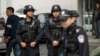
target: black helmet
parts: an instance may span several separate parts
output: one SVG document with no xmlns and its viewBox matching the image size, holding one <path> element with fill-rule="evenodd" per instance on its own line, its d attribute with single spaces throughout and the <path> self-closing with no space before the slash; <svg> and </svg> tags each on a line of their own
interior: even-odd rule
<svg viewBox="0 0 100 56">
<path fill-rule="evenodd" d="M 79 13 L 75 10 L 71 10 L 72 14 L 72 17 L 79 17 Z"/>
<path fill-rule="evenodd" d="M 52 8 L 51 12 L 56 11 L 61 11 L 61 9 L 60 5 L 53 5 Z"/>
<path fill-rule="evenodd" d="M 67 10 L 68 9 L 63 9 L 62 11 L 61 9 L 60 17 L 59 15 L 60 20 L 65 20 L 71 17 L 72 14 L 71 11 Z"/>
<path fill-rule="evenodd" d="M 26 5 L 24 8 L 24 12 L 23 10 L 24 14 L 28 13 L 26 12 L 32 10 L 34 13 L 35 10 L 32 5 Z"/>
</svg>

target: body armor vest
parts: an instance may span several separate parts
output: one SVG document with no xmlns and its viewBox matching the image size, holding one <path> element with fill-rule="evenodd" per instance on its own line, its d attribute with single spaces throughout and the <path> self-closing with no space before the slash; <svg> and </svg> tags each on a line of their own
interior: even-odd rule
<svg viewBox="0 0 100 56">
<path fill-rule="evenodd" d="M 21 35 L 22 41 L 27 42 L 29 42 L 34 41 L 38 33 L 37 34 L 38 30 L 37 25 L 36 26 L 35 20 L 31 20 L 33 21 L 29 24 L 25 22 L 25 21 L 24 19 L 21 23 L 21 27 L 22 25 L 21 30 Z"/>
<path fill-rule="evenodd" d="M 49 19 L 49 29 L 50 33 L 54 39 L 58 39 L 60 37 L 61 31 L 61 26 L 59 21 L 53 21 L 53 19 Z"/>
</svg>

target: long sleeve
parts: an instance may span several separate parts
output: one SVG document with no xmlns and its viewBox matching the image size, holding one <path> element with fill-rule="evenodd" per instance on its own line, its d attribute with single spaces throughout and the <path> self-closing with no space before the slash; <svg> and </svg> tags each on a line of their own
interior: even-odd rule
<svg viewBox="0 0 100 56">
<path fill-rule="evenodd" d="M 6 26 L 5 27 L 5 31 L 4 35 L 7 36 L 8 36 L 12 39 L 15 39 L 16 37 L 16 32 L 19 20 L 19 17 L 15 15 L 11 15 L 13 16 L 9 16 L 7 20 Z"/>
<path fill-rule="evenodd" d="M 39 20 L 36 21 L 38 34 L 36 37 L 35 41 L 38 43 L 42 38 L 43 37 L 41 37 L 43 33 L 43 29 L 40 27 L 40 23 Z"/>
<path fill-rule="evenodd" d="M 18 39 L 19 43 L 22 41 L 21 38 L 21 24 L 19 22 L 16 33 L 16 38 Z"/>
<path fill-rule="evenodd" d="M 19 19 L 20 20 L 18 16 L 13 16 L 12 19 L 13 19 L 12 26 L 11 33 L 10 33 L 13 38 L 16 36 L 16 31 L 19 23 Z"/>
<path fill-rule="evenodd" d="M 5 36 L 9 36 L 11 32 L 12 26 L 12 19 L 9 17 L 8 16 L 7 22 L 5 28 L 4 36 L 5 34 Z"/>
<path fill-rule="evenodd" d="M 78 56 L 89 56 L 89 49 L 88 38 L 86 32 L 82 29 L 79 30 L 81 31 L 77 33 L 77 37 L 79 45 L 79 49 L 80 55 Z"/>
</svg>

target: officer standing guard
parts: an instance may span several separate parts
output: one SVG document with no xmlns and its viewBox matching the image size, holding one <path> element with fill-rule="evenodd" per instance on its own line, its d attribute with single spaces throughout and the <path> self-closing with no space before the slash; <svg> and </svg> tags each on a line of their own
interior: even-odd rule
<svg viewBox="0 0 100 56">
<path fill-rule="evenodd" d="M 40 35 L 39 36 L 40 30 L 40 24 L 39 20 L 37 20 L 34 16 L 34 14 L 33 14 L 35 10 L 32 5 L 26 5 L 24 8 L 24 13 L 26 16 L 26 18 L 21 20 L 19 23 L 18 30 L 17 31 L 17 35 L 21 48 L 21 56 L 40 56 L 39 50 L 39 46 L 38 42 Z"/>
<path fill-rule="evenodd" d="M 59 47 L 59 39 L 61 32 L 61 27 L 59 17 L 61 9 L 59 5 L 53 5 L 52 7 L 51 14 L 51 18 L 48 19 L 46 23 L 46 37 L 50 38 L 49 39 L 49 41 L 47 41 L 48 55 L 49 56 L 58 56 L 59 50 L 60 52 Z"/>
<path fill-rule="evenodd" d="M 75 22 L 75 19 L 71 17 L 74 17 L 72 16 L 72 12 L 68 10 L 65 9 L 61 11 L 60 16 L 60 21 L 63 28 L 62 38 L 61 38 L 63 42 L 63 47 L 61 48 L 65 48 L 65 55 L 68 56 L 89 56 L 89 52 L 88 39 L 86 32 L 84 31 L 82 27 L 77 26 L 74 22 Z"/>
</svg>

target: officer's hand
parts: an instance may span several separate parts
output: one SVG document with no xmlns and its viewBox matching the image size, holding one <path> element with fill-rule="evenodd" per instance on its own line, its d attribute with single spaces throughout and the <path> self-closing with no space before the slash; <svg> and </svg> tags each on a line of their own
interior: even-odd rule
<svg viewBox="0 0 100 56">
<path fill-rule="evenodd" d="M 55 47 L 59 45 L 59 41 L 54 40 L 52 44 L 53 44 L 54 48 Z"/>
<path fill-rule="evenodd" d="M 26 43 L 24 42 L 22 42 L 20 43 L 22 48 L 26 48 Z"/>
<path fill-rule="evenodd" d="M 34 48 L 36 46 L 36 42 L 31 42 L 30 45 L 30 47 Z"/>
<path fill-rule="evenodd" d="M 9 38 L 8 37 L 4 37 L 4 42 L 7 44 L 9 42 Z"/>
</svg>

